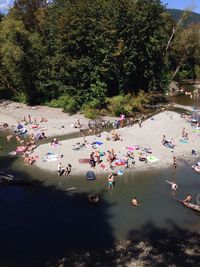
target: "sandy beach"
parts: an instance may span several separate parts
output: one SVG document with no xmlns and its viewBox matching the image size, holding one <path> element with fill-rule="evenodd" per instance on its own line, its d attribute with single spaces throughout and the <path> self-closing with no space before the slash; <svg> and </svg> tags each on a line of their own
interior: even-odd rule
<svg viewBox="0 0 200 267">
<path fill-rule="evenodd" d="M 28 124 L 25 126 L 27 129 L 29 134 L 35 133 L 36 130 L 45 132 L 46 136 L 48 137 L 68 134 L 76 132 L 79 132 L 79 130 L 71 127 L 79 118 L 84 127 L 87 127 L 89 120 L 85 118 L 82 114 L 71 115 L 71 116 L 63 112 L 61 108 L 53 108 L 45 106 L 38 106 L 30 107 L 25 104 L 14 102 L 8 101 L 4 101 L 0 103 L 0 124 L 7 122 L 10 126 L 16 126 L 17 122 L 23 122 L 24 115 L 27 119 L 29 114 L 33 122 L 35 118 L 39 126 L 35 131 L 32 127 L 34 124 Z M 40 122 L 42 117 L 47 118 L 48 122 Z"/>
<path fill-rule="evenodd" d="M 200 138 L 199 138 L 197 130 L 194 134 L 194 127 L 177 113 L 170 111 L 164 111 L 143 122 L 141 128 L 137 124 L 133 126 L 117 129 L 117 133 L 122 136 L 122 141 L 106 141 L 107 136 L 111 137 L 111 133 L 107 132 L 102 132 L 100 136 L 86 136 L 85 139 L 87 142 L 86 147 L 74 151 L 75 144 L 84 142 L 83 137 L 67 140 L 59 141 L 58 145 L 53 146 L 49 143 L 43 144 L 38 146 L 31 155 L 38 158 L 34 164 L 38 167 L 57 173 L 58 164 L 61 163 L 64 168 L 69 164 L 73 165 L 71 175 L 85 174 L 88 170 L 92 170 L 97 174 L 122 171 L 124 173 L 128 171 L 137 171 L 158 168 L 163 168 L 172 167 L 174 155 L 177 159 L 178 167 L 185 160 L 195 159 L 191 154 L 192 149 L 196 149 L 199 145 Z M 87 127 L 88 119 L 84 118 L 81 114 L 70 116 L 64 113 L 59 109 L 42 106 L 32 108 L 26 105 L 13 102 L 9 103 L 2 102 L 0 106 L 1 123 L 6 121 L 9 125 L 16 125 L 17 121 L 22 121 L 24 116 L 30 115 L 32 118 L 36 118 L 38 122 L 41 117 L 46 117 L 49 121 L 40 123 L 38 131 L 44 131 L 48 137 L 57 136 L 80 131 L 70 126 L 78 119 Z M 129 164 L 130 168 L 125 168 L 125 166 L 116 166 L 114 161 L 112 165 L 113 169 L 110 168 L 110 164 L 106 161 L 106 156 L 101 156 L 101 163 L 96 165 L 95 169 L 91 168 L 90 163 L 80 163 L 80 161 L 89 159 L 92 152 L 96 150 L 100 151 L 102 155 L 113 148 L 118 159 L 123 161 L 127 153 L 130 149 L 134 154 L 135 166 L 130 159 Z M 152 154 L 146 153 L 146 156 L 151 158 L 145 162 L 139 161 L 139 155 L 142 148 L 151 148 Z M 165 135 L 167 140 L 173 139 L 175 145 L 174 149 L 168 148 L 162 145 L 162 136 Z M 180 143 L 183 127 L 188 134 L 189 139 L 189 143 Z M 34 133 L 31 123 L 26 126 L 29 134 Z M 95 142 L 103 144 L 94 146 Z M 134 150 L 138 146 L 140 150 Z"/>
<path fill-rule="evenodd" d="M 96 142 L 100 142 L 104 143 L 96 147 L 97 150 L 105 153 L 109 150 L 114 149 L 118 159 L 122 159 L 123 160 L 129 149 L 138 146 L 141 148 L 145 148 L 150 147 L 152 150 L 152 154 L 146 154 L 151 157 L 153 156 L 159 161 L 153 162 L 148 160 L 147 163 L 138 160 L 140 150 L 135 150 L 133 151 L 135 158 L 135 165 L 132 165 L 130 160 L 130 168 L 126 168 L 123 166 L 116 166 L 114 162 L 114 171 L 122 170 L 123 172 L 130 171 L 137 171 L 158 168 L 163 168 L 172 167 L 173 163 L 173 157 L 177 157 L 178 168 L 184 160 L 194 160 L 194 156 L 191 156 L 191 151 L 197 148 L 200 140 L 196 132 L 193 134 L 193 129 L 190 124 L 177 113 L 165 111 L 144 122 L 141 128 L 137 125 L 118 129 L 117 133 L 121 135 L 123 139 L 122 141 L 106 141 L 106 137 L 112 135 L 107 132 L 103 132 L 100 137 L 92 136 L 86 136 L 87 146 L 79 150 L 74 150 L 73 147 L 78 142 L 82 143 L 84 138 L 79 138 L 61 141 L 54 148 L 49 144 L 40 145 L 34 152 L 34 154 L 40 157 L 36 162 L 36 166 L 45 169 L 50 170 L 56 173 L 58 163 L 61 162 L 63 167 L 70 163 L 72 166 L 72 174 L 75 175 L 81 174 L 85 175 L 88 170 L 93 170 L 96 174 L 112 172 L 110 168 L 109 164 L 106 160 L 106 156 L 101 157 L 102 163 L 96 165 L 95 169 L 91 168 L 89 163 L 80 163 L 79 159 L 89 159 L 91 152 L 95 150 L 91 145 Z M 168 140 L 173 138 L 175 146 L 174 149 L 168 148 L 162 145 L 162 137 L 164 134 Z M 63 155 L 63 157 L 55 161 L 46 161 L 45 158 L 48 153 L 54 153 L 57 155 Z M 189 139 L 189 143 L 181 143 L 180 141 L 183 128 L 188 132 Z"/>
</svg>

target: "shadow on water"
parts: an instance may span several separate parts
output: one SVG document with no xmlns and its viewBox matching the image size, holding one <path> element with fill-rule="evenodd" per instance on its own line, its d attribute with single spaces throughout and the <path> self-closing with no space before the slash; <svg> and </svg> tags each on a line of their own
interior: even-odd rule
<svg viewBox="0 0 200 267">
<path fill-rule="evenodd" d="M 1 215 L 0 226 L 0 266 L 43 266 L 47 263 L 60 258 L 65 255 L 66 250 L 81 249 L 94 249 L 103 248 L 108 249 L 114 246 L 115 241 L 112 233 L 112 229 L 108 221 L 111 216 L 109 212 L 111 204 L 104 200 L 103 192 L 100 197 L 100 201 L 96 205 L 88 202 L 88 193 L 75 193 L 71 191 L 68 192 L 56 189 L 54 186 L 43 186 L 42 181 L 35 181 L 26 175 L 26 181 L 22 186 L 14 185 L 0 185 L 0 211 Z M 0 159 L 6 163 L 6 168 L 9 168 L 9 163 L 12 164 L 15 159 L 11 161 L 5 157 Z M 15 171 L 15 175 L 21 179 L 25 178 L 23 173 Z"/>
<path fill-rule="evenodd" d="M 153 222 L 148 222 L 136 230 L 129 231 L 127 238 L 127 242 L 116 244 L 113 231 L 109 221 L 112 216 L 110 212 L 112 205 L 105 200 L 103 190 L 100 197 L 101 201 L 95 206 L 87 201 L 88 193 L 78 193 L 71 191 L 58 190 L 55 186 L 44 186 L 42 181 L 36 181 L 24 174 L 16 171 L 15 173 L 16 177 L 26 178 L 26 183 L 22 186 L 0 185 L 0 211 L 1 215 L 0 226 L 0 232 L 1 236 L 0 241 L 0 266 L 5 267 L 32 266 L 71 267 L 83 266 L 86 267 L 101 266 L 105 267 L 126 266 L 131 266 L 133 262 L 137 266 L 199 266 L 200 258 L 200 234 L 184 228 L 181 228 L 171 221 L 167 222 L 169 227 L 161 227 L 155 226 Z M 7 168 L 14 162 L 14 157 L 10 162 L 6 157 L 1 159 L 6 163 Z"/>
<path fill-rule="evenodd" d="M 175 224 L 169 220 L 168 223 L 170 227 L 169 229 L 165 229 L 156 227 L 153 223 L 149 222 L 142 227 L 140 231 L 130 231 L 128 238 L 132 242 L 127 246 L 126 250 L 129 257 L 121 260 L 120 263 L 123 267 L 127 262 L 131 261 L 131 257 L 136 259 L 140 258 L 145 264 L 149 264 L 152 266 L 167 266 L 171 265 L 176 266 L 199 266 L 200 258 L 200 234 L 191 231 L 187 229 L 180 228 Z M 140 243 L 142 239 L 143 243 Z"/>
<path fill-rule="evenodd" d="M 200 254 L 199 250 L 200 246 L 200 234 L 191 231 L 187 229 L 180 228 L 172 222 L 168 221 L 170 227 L 169 229 L 156 227 L 152 222 L 148 222 L 139 230 L 130 231 L 127 243 L 119 243 L 111 248 L 106 250 L 101 249 L 75 250 L 72 251 L 66 250 L 61 260 L 49 263 L 48 266 L 60 267 L 67 267 L 71 266 L 73 267 L 82 266 L 86 267 L 101 266 L 105 267 L 126 266 L 200 266 Z"/>
<path fill-rule="evenodd" d="M 115 189 L 122 188 L 116 197 L 112 196 L 111 201 L 107 200 L 106 193 L 101 190 L 100 197 L 101 201 L 96 205 L 90 204 L 87 199 L 88 192 L 67 191 L 54 185 L 47 186 L 42 172 L 36 172 L 32 169 L 33 175 L 24 168 L 20 169 L 16 163 L 19 159 L 6 156 L 11 149 L 6 147 L 6 151 L 0 159 L 0 164 L 3 170 L 15 175 L 17 182 L 12 185 L 6 185 L 0 184 L 0 212 L 1 216 L 0 223 L 0 267 L 16 267 L 49 266 L 54 267 L 101 266 L 105 267 L 124 266 L 131 266 L 133 261 L 135 266 L 167 266 L 171 265 L 180 266 L 200 266 L 200 237 L 199 233 L 200 225 L 196 225 L 197 232 L 184 227 L 180 228 L 176 220 L 165 222 L 171 227 L 155 224 L 160 218 L 155 216 L 159 212 L 161 218 L 171 218 L 170 214 L 177 211 L 173 199 L 165 201 L 161 193 L 165 194 L 165 180 L 170 177 L 171 172 L 160 171 L 159 179 L 154 181 L 156 185 L 153 192 L 155 199 L 163 200 L 162 208 L 166 207 L 164 212 L 156 207 L 156 202 L 148 197 L 145 193 L 150 188 L 151 178 L 142 183 L 142 177 L 135 178 L 134 187 L 136 192 L 140 192 L 141 201 L 149 205 L 148 209 L 131 209 L 134 213 L 123 212 L 124 203 L 130 198 L 123 200 L 129 190 L 123 190 L 126 180 Z M 193 190 L 192 185 L 198 181 L 195 177 L 191 180 L 189 168 L 185 174 L 185 170 L 177 177 L 177 181 L 180 185 L 179 198 L 191 187 L 190 194 Z M 116 243 L 116 230 L 113 225 L 113 220 L 122 220 L 128 228 L 127 241 Z M 140 216 L 147 218 L 135 225 Z M 148 216 L 144 216 L 149 210 L 152 215 L 150 221 Z M 182 174 L 190 177 L 190 181 L 184 178 Z M 134 184 L 127 180 L 130 186 Z M 189 215 L 181 217 L 185 219 Z M 119 228 L 123 226 L 121 221 Z M 44 179 L 43 183 L 39 178 Z M 168 215 L 163 217 L 163 213 Z"/>
</svg>

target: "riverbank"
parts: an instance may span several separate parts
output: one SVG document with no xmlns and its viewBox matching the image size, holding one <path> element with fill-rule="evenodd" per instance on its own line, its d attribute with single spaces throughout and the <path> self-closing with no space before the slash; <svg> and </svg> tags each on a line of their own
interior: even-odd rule
<svg viewBox="0 0 200 267">
<path fill-rule="evenodd" d="M 142 128 L 136 124 L 130 127 L 121 128 L 116 130 L 117 134 L 121 136 L 121 140 L 115 141 L 105 141 L 111 137 L 111 133 L 104 131 L 98 137 L 94 135 L 66 140 L 59 141 L 59 144 L 53 146 L 49 143 L 38 146 L 31 155 L 36 159 L 35 165 L 40 168 L 51 171 L 56 173 L 59 161 L 65 168 L 68 164 L 72 164 L 72 175 L 85 174 L 88 170 L 92 170 L 97 174 L 101 174 L 108 173 L 112 171 L 123 173 L 129 171 L 141 171 L 150 169 L 165 168 L 172 167 L 174 155 L 177 158 L 179 167 L 183 160 L 192 160 L 195 158 L 191 156 L 191 151 L 199 146 L 199 136 L 185 119 L 181 118 L 179 114 L 171 111 L 164 111 L 142 122 Z M 23 121 L 24 117 L 31 117 L 32 121 L 36 120 L 38 124 L 38 128 L 33 130 L 33 124 L 26 124 L 28 134 L 44 131 L 47 137 L 59 136 L 71 133 L 79 133 L 81 130 L 71 127 L 78 119 L 86 129 L 89 121 L 82 114 L 78 114 L 71 116 L 65 113 L 60 109 L 43 106 L 31 107 L 26 105 L 13 102 L 8 102 L 4 101 L 0 105 L 1 123 L 7 123 L 11 126 Z M 129 168 L 125 168 L 125 165 L 117 166 L 119 163 L 113 162 L 111 168 L 109 163 L 106 159 L 106 153 L 113 149 L 116 155 L 117 159 L 123 161 L 128 151 L 134 152 L 134 160 L 129 161 Z M 100 164 L 96 165 L 95 169 L 91 168 L 89 162 L 90 154 L 96 150 L 101 152 Z M 173 139 L 175 146 L 173 150 L 162 145 L 162 136 L 165 135 L 167 140 Z M 143 162 L 139 160 L 142 148 L 151 148 L 152 154 L 146 153 L 147 162 Z M 189 138 L 189 143 L 180 143 L 183 127 L 188 134 Z M 85 141 L 87 141 L 86 146 L 80 147 Z M 41 122 L 41 118 L 46 118 L 46 121 Z M 138 146 L 141 150 L 135 150 Z"/>
<path fill-rule="evenodd" d="M 4 101 L 0 103 L 0 124 L 7 123 L 9 128 L 17 127 L 16 126 L 19 122 L 24 124 L 24 116 L 28 122 L 29 122 L 29 115 L 32 123 L 28 123 L 25 125 L 29 135 L 33 133 L 34 135 L 36 131 L 41 131 L 45 132 L 46 136 L 49 137 L 69 134 L 79 132 L 79 129 L 72 127 L 77 120 L 79 119 L 84 128 L 87 128 L 88 126 L 89 119 L 85 118 L 82 114 L 69 115 L 69 114 L 63 112 L 61 108 L 53 108 L 45 106 L 37 106 L 31 107 L 26 105 L 26 104 L 9 101 Z M 38 127 L 34 129 L 33 126 L 36 122 L 38 125 Z M 41 121 L 43 117 L 44 121 Z"/>
</svg>

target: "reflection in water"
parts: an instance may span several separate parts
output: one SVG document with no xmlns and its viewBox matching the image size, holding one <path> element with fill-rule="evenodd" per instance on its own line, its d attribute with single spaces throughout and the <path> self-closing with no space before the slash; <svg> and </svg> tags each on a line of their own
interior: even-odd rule
<svg viewBox="0 0 200 267">
<path fill-rule="evenodd" d="M 173 101 L 172 102 L 182 105 L 191 106 L 198 108 L 199 106 L 200 108 L 200 100 L 199 102 L 200 94 L 200 89 L 196 89 L 198 88 L 193 85 L 189 84 L 183 84 L 182 87 L 184 91 L 184 94 L 182 95 L 177 96 L 169 98 Z"/>
</svg>

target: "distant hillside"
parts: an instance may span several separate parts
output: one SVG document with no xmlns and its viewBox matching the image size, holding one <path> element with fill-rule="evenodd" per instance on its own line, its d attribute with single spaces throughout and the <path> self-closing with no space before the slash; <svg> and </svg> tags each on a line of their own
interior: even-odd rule
<svg viewBox="0 0 200 267">
<path fill-rule="evenodd" d="M 192 11 L 188 19 L 186 20 L 185 25 L 187 26 L 189 24 L 196 24 L 200 23 L 200 14 L 193 12 Z M 182 16 L 182 14 L 184 11 L 177 9 L 167 9 L 167 10 L 176 21 Z"/>
</svg>

